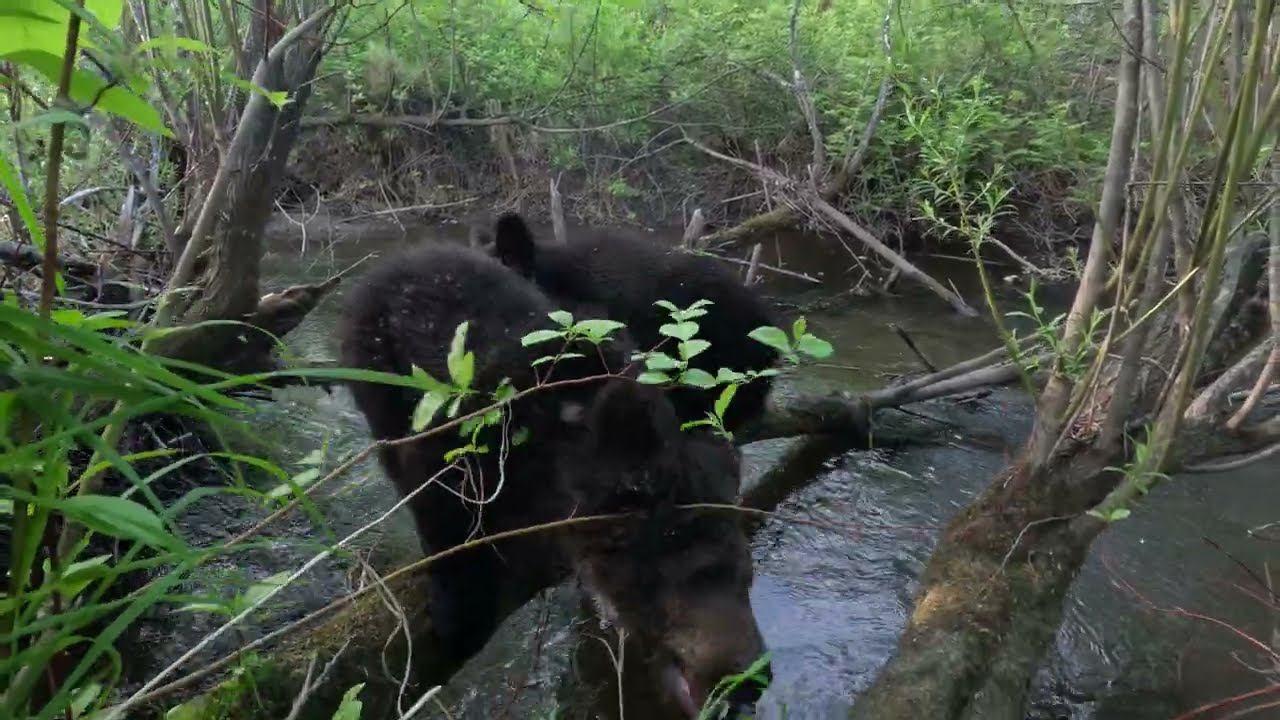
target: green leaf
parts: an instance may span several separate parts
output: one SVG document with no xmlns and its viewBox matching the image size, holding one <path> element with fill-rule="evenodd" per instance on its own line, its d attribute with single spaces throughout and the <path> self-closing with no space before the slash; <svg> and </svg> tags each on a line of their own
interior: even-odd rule
<svg viewBox="0 0 1280 720">
<path fill-rule="evenodd" d="M 199 40 L 190 37 L 180 36 L 161 36 L 144 42 L 133 49 L 135 53 L 144 53 L 154 48 L 170 50 L 184 50 L 197 53 L 214 52 L 213 48 Z"/>
<path fill-rule="evenodd" d="M 61 574 L 58 584 L 59 591 L 66 599 L 75 599 L 90 583 L 111 573 L 111 568 L 106 565 L 111 558 L 111 555 L 100 555 L 89 559 L 76 562 L 66 567 Z M 44 562 L 44 567 L 46 574 L 50 573 L 49 562 L 46 558 Z"/>
<path fill-rule="evenodd" d="M 68 21 L 71 15 L 66 9 L 48 0 L 0 0 L 0 25 L 5 28 L 0 34 L 0 56 L 24 50 L 42 51 L 60 57 L 65 50 Z M 123 0 L 86 0 L 83 8 L 109 30 L 119 26 L 123 7 Z"/>
<path fill-rule="evenodd" d="M 102 686 L 97 683 L 91 683 L 77 689 L 74 693 L 69 704 L 69 709 L 73 718 L 80 718 L 98 698 L 102 691 Z"/>
<path fill-rule="evenodd" d="M 668 303 L 667 308 L 671 317 L 678 322 L 683 322 L 707 315 L 707 311 L 703 308 L 714 304 L 710 300 L 702 299 L 695 302 L 685 309 L 679 309 Z"/>
<path fill-rule="evenodd" d="M 321 473 L 320 468 L 311 468 L 296 475 L 291 479 L 291 483 L 287 483 L 278 485 L 269 492 L 268 496 L 274 498 L 279 498 L 287 496 L 296 490 L 303 490 L 320 477 Z"/>
<path fill-rule="evenodd" d="M 659 331 L 662 335 L 675 338 L 684 341 L 690 340 L 697 334 L 699 327 L 698 323 L 690 321 L 686 321 L 672 324 L 665 324 L 660 327 Z"/>
<path fill-rule="evenodd" d="M 462 321 L 455 329 L 451 342 L 447 358 L 450 373 L 452 377 L 454 372 L 453 365 L 460 360 L 465 350 L 465 345 L 466 337 L 469 325 L 468 321 Z"/>
<path fill-rule="evenodd" d="M 573 329 L 593 339 L 600 339 L 605 337 L 617 330 L 626 326 L 623 323 L 612 320 L 604 319 L 589 319 L 580 321 L 573 326 Z"/>
<path fill-rule="evenodd" d="M 512 447 L 518 447 L 526 443 L 530 436 L 530 431 L 528 427 L 519 427 L 513 434 L 511 440 Z"/>
<path fill-rule="evenodd" d="M 1087 514 L 1108 523 L 1126 519 L 1132 514 L 1129 508 L 1116 508 L 1108 512 L 1095 509 L 1089 511 Z"/>
<path fill-rule="evenodd" d="M 722 367 L 717 372 L 716 377 L 717 383 L 738 383 L 747 380 L 747 375 L 741 372 L 727 368 Z"/>
<path fill-rule="evenodd" d="M 154 547 L 177 551 L 184 547 L 181 539 L 167 532 L 160 517 L 141 504 L 124 498 L 107 495 L 79 495 L 51 503 L 53 507 L 92 530 L 117 538 L 134 540 Z"/>
<path fill-rule="evenodd" d="M 411 376 L 416 381 L 414 385 L 428 392 L 443 392 L 447 394 L 453 389 L 448 385 L 436 379 L 420 367 L 413 365 L 411 368 Z"/>
<path fill-rule="evenodd" d="M 477 446 L 473 444 L 468 445 L 451 450 L 445 453 L 444 458 L 444 462 L 452 462 L 459 458 L 469 454 L 482 454 L 487 452 L 487 446 Z"/>
<path fill-rule="evenodd" d="M 681 374 L 680 379 L 681 383 L 703 389 L 709 389 L 715 387 L 717 383 L 714 377 L 709 373 L 704 370 L 696 368 L 692 368 Z"/>
<path fill-rule="evenodd" d="M 799 317 L 794 321 L 792 329 L 792 337 L 797 339 L 805 335 L 807 328 L 807 320 L 803 317 Z"/>
<path fill-rule="evenodd" d="M 248 80 L 243 79 L 234 73 L 223 71 L 219 73 L 221 79 L 252 94 L 259 95 L 266 99 L 274 106 L 279 109 L 289 102 L 288 91 L 270 91 Z"/>
<path fill-rule="evenodd" d="M 546 342 L 564 337 L 563 331 L 551 330 L 536 330 L 525 335 L 521 340 L 522 346 L 529 346 Z"/>
<path fill-rule="evenodd" d="M 680 343 L 678 348 L 682 359 L 688 360 L 704 352 L 711 347 L 711 343 L 705 340 L 699 339 L 695 339 Z"/>
<path fill-rule="evenodd" d="M 778 328 L 770 326 L 762 326 L 751 331 L 748 336 L 752 339 L 785 354 L 791 352 L 791 346 L 788 338 L 785 332 Z"/>
<path fill-rule="evenodd" d="M 665 300 L 659 300 L 654 303 L 655 305 L 667 310 L 670 312 L 678 312 L 679 308 L 675 305 L 669 301 Z"/>
<path fill-rule="evenodd" d="M 516 389 L 510 384 L 509 380 L 504 379 L 497 389 L 493 394 L 495 402 L 502 403 L 508 403 L 517 393 Z"/>
<path fill-rule="evenodd" d="M 442 406 L 449 400 L 450 394 L 437 391 L 431 391 L 424 394 L 415 408 L 411 423 L 412 430 L 416 433 L 422 432 L 429 426 Z"/>
<path fill-rule="evenodd" d="M 460 394 L 454 397 L 447 410 L 447 416 L 451 418 L 456 417 L 458 413 L 464 396 Z"/>
<path fill-rule="evenodd" d="M 211 711 L 212 700 L 205 694 L 169 709 L 164 716 L 164 720 L 204 720 Z M 180 612 L 184 609 L 179 607 Z"/>
<path fill-rule="evenodd" d="M 464 353 L 455 365 L 450 367 L 451 378 L 458 388 L 465 390 L 470 388 L 474 377 L 475 356 L 473 352 L 468 351 Z"/>
<path fill-rule="evenodd" d="M 325 460 L 327 447 L 323 446 L 310 452 L 298 461 L 298 464 L 306 466 L 315 466 L 323 464 Z"/>
<path fill-rule="evenodd" d="M 723 419 L 724 415 L 737 391 L 739 386 L 735 384 L 730 384 L 724 388 L 714 404 L 714 412 L 717 417 Z"/>
<path fill-rule="evenodd" d="M 582 353 L 574 352 L 566 352 L 553 356 L 545 356 L 538 359 L 531 363 L 532 366 L 537 366 L 548 362 L 569 359 L 586 357 Z"/>
<path fill-rule="evenodd" d="M 62 123 L 76 125 L 88 126 L 86 119 L 81 114 L 63 109 L 50 109 L 25 119 L 18 123 L 16 127 L 22 129 L 36 127 L 40 127 Z"/>
<path fill-rule="evenodd" d="M 176 608 L 177 612 L 205 613 L 222 614 L 227 615 L 231 614 L 231 608 L 227 603 L 221 602 L 196 602 L 194 603 L 188 603 Z"/>
<path fill-rule="evenodd" d="M 43 251 L 45 240 L 42 227 L 37 220 L 16 172 L 4 154 L 0 153 L 0 182 L 17 211 L 37 248 Z"/>
<path fill-rule="evenodd" d="M 566 329 L 571 327 L 574 321 L 572 314 L 563 310 L 557 310 L 552 312 L 548 313 L 548 317 L 554 322 Z"/>
<path fill-rule="evenodd" d="M 474 353 L 464 351 L 468 323 L 464 320 L 455 330 L 447 359 L 447 365 L 450 376 L 455 386 L 465 389 L 470 388 L 474 375 Z"/>
<path fill-rule="evenodd" d="M 120 117 L 148 131 L 172 138 L 172 133 L 167 129 L 158 110 L 123 84 L 110 85 L 105 78 L 86 70 L 77 69 L 73 71 L 69 93 L 70 98 L 80 106 L 87 107 L 92 103 L 94 108 Z M 62 64 L 61 56 L 32 50 L 11 53 L 8 59 L 33 68 L 53 83 L 58 83 Z"/>
<path fill-rule="evenodd" d="M 662 352 L 652 352 L 645 357 L 645 365 L 648 370 L 660 371 L 665 370 L 672 370 L 682 368 L 683 364 Z"/>
<path fill-rule="evenodd" d="M 670 381 L 670 377 L 665 373 L 653 371 L 647 371 L 639 375 L 637 382 L 645 384 L 663 384 Z"/>
<path fill-rule="evenodd" d="M 241 602 L 247 607 L 259 602 L 269 594 L 284 585 L 291 573 L 287 570 L 272 575 L 251 585 L 245 592 L 241 598 Z"/>
<path fill-rule="evenodd" d="M 332 720 L 360 720 L 362 712 L 363 706 L 362 702 L 356 698 L 364 687 L 364 683 L 359 683 L 348 689 L 344 694 L 337 709 L 332 717 Z"/>
<path fill-rule="evenodd" d="M 816 359 L 822 359 L 830 356 L 833 351 L 832 345 L 828 342 L 810 334 L 805 334 L 799 338 L 796 348 L 799 352 Z"/>
<path fill-rule="evenodd" d="M 98 331 L 107 329 L 131 327 L 137 324 L 129 319 L 124 311 L 109 311 L 87 316 L 78 310 L 71 308 L 53 310 L 50 317 L 53 322 L 70 327 L 77 327 L 93 331 Z"/>
</svg>

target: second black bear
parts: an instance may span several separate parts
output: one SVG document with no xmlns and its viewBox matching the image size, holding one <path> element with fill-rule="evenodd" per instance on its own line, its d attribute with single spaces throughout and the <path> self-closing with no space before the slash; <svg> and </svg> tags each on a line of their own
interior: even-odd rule
<svg viewBox="0 0 1280 720">
<path fill-rule="evenodd" d="M 520 340 L 530 332 L 554 328 L 547 314 L 556 308 L 534 285 L 478 250 L 430 245 L 380 263 L 353 288 L 339 329 L 343 365 L 410 377 L 415 366 L 438 380 L 450 377 L 447 357 L 457 326 L 467 322 L 466 347 L 474 353 L 473 389 L 492 390 L 506 377 L 519 391 L 543 382 L 553 385 L 515 398 L 500 422 L 485 428 L 476 443 L 487 448 L 448 463 L 445 454 L 466 443 L 456 430 L 384 447 L 380 461 L 403 497 L 417 492 L 409 502 L 425 552 L 436 553 L 474 538 L 578 516 L 638 512 L 626 517 L 521 536 L 446 557 L 429 568 L 431 612 L 440 639 L 460 663 L 481 649 L 501 620 L 537 592 L 575 572 L 604 615 L 653 648 L 668 666 L 673 700 L 693 713 L 720 677 L 746 669 L 765 649 L 748 599 L 753 566 L 738 514 L 679 511 L 676 504 L 735 502 L 739 486 L 738 451 L 711 432 L 684 432 L 665 394 L 625 377 L 597 377 L 626 367 L 630 350 L 623 338 L 595 347 L 567 348 L 571 355 L 553 366 L 533 367 L 535 360 L 559 349 L 556 342 L 525 347 Z M 395 384 L 352 382 L 350 388 L 376 439 L 393 440 L 411 436 L 411 418 L 422 391 Z M 458 408 L 461 416 L 491 401 L 478 393 Z M 752 705 L 760 692 L 747 687 L 734 701 Z M 530 431 L 523 443 L 515 440 L 522 427 Z"/>
<path fill-rule="evenodd" d="M 779 359 L 777 351 L 748 337 L 749 332 L 762 325 L 777 325 L 775 315 L 764 300 L 713 259 L 687 253 L 667 251 L 654 244 L 606 232 L 588 232 L 571 237 L 566 245 L 538 245 L 523 218 L 517 213 L 505 213 L 495 222 L 492 253 L 504 264 L 531 279 L 556 302 L 572 307 L 581 302 L 603 307 L 611 319 L 625 323 L 640 350 L 652 349 L 665 339 L 658 329 L 671 321 L 669 311 L 653 303 L 664 299 L 683 309 L 703 298 L 713 303 L 699 320 L 698 337 L 711 343 L 709 349 L 691 359 L 690 366 L 716 375 L 721 366 L 740 371 L 758 371 L 773 367 Z M 758 419 L 764 412 L 772 380 L 764 376 L 739 388 L 723 420 L 730 432 Z M 669 391 L 682 420 L 698 420 L 711 410 L 720 391 L 681 386 Z"/>
</svg>

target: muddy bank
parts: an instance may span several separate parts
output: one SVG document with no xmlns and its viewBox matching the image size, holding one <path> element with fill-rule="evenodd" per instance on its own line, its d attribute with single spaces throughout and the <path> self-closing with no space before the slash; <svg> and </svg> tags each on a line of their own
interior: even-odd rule
<svg viewBox="0 0 1280 720">
<path fill-rule="evenodd" d="M 749 218 L 788 205 L 777 187 L 766 188 L 757 173 L 711 157 L 683 142 L 668 142 L 660 153 L 649 146 L 623 149 L 606 137 L 519 132 L 519 141 L 504 149 L 485 127 L 352 126 L 315 121 L 306 124 L 279 199 L 297 219 L 318 213 L 336 219 L 374 216 L 404 225 L 484 221 L 496 211 L 518 210 L 538 222 L 551 223 L 551 178 L 568 222 L 678 236 L 699 209 L 708 223 L 707 233 L 730 228 Z M 1068 253 L 1083 257 L 1093 223 L 1092 204 L 1078 202 L 1064 177 L 1052 177 L 1044 185 L 1015 183 L 992 235 L 1032 263 L 1048 271 L 1063 264 Z M 890 187 L 872 177 L 863 177 L 835 202 L 893 250 L 913 256 L 934 253 L 968 256 L 968 242 L 953 238 L 922 219 L 920 199 L 908 192 L 909 177 Z M 812 229 L 835 231 L 829 222 L 815 215 L 779 231 L 764 232 L 751 240 L 788 250 L 790 242 Z M 773 170 L 798 172 L 812 160 L 802 148 L 792 147 L 762 161 Z M 859 256 L 861 267 L 882 279 L 888 272 L 868 249 L 846 236 L 846 257 Z M 724 138 L 702 138 L 708 148 L 734 158 L 747 158 L 752 145 Z M 1013 262 L 1007 254 L 990 245 L 983 251 L 988 260 L 1002 264 Z M 911 158 L 903 158 L 897 171 L 910 174 Z M 563 164 L 565 149 L 576 161 Z"/>
</svg>

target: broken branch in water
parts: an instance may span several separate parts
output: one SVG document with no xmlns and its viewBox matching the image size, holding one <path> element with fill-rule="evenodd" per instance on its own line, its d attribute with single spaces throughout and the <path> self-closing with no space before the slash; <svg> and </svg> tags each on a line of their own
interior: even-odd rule
<svg viewBox="0 0 1280 720">
<path fill-rule="evenodd" d="M 820 285 L 822 281 L 810 275 L 777 267 L 763 263 L 758 263 L 758 268 L 766 271 Z M 709 257 L 724 262 L 745 266 L 749 266 L 751 263 L 745 260 L 727 257 L 704 251 L 692 250 L 689 253 Z"/>
<path fill-rule="evenodd" d="M 929 373 L 936 373 L 937 369 L 917 346 L 907 332 L 895 323 L 889 323 L 889 327 L 907 346 Z"/>
<path fill-rule="evenodd" d="M 776 170 L 758 165 L 752 162 L 721 153 L 686 135 L 685 142 L 710 156 L 749 170 L 791 192 L 799 203 L 807 205 L 833 222 L 844 231 L 852 235 L 882 258 L 900 270 L 902 274 L 918 282 L 944 300 L 963 316 L 975 317 L 979 314 L 963 300 L 959 295 L 916 267 L 863 227 L 827 201 L 811 188 L 792 180 Z"/>
<path fill-rule="evenodd" d="M 385 209 L 343 218 L 336 222 L 347 223 L 369 218 L 402 213 L 434 210 L 454 207 L 471 203 L 479 198 L 469 197 L 460 200 L 442 203 L 424 204 Z"/>
</svg>

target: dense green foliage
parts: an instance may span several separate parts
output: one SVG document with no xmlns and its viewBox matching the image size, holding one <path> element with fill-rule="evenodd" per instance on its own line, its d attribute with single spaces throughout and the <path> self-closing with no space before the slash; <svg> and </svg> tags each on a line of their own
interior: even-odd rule
<svg viewBox="0 0 1280 720">
<path fill-rule="evenodd" d="M 343 32 L 350 43 L 329 54 L 330 79 L 321 85 L 327 104 L 342 112 L 424 115 L 445 110 L 489 115 L 492 103 L 532 125 L 557 128 L 593 127 L 627 121 L 586 138 L 577 133 L 524 131 L 526 158 L 562 171 L 590 173 L 618 197 L 653 191 L 643 171 L 663 162 L 695 167 L 718 163 L 689 148 L 672 148 L 647 164 L 632 160 L 679 139 L 682 130 L 732 154 L 754 161 L 756 142 L 766 163 L 801 178 L 813 144 L 791 91 L 781 85 L 793 77 L 788 28 L 793 5 L 785 0 L 725 1 L 602 0 L 597 3 L 484 0 L 462 3 L 380 1 L 373 10 L 359 14 Z M 1095 177 L 1105 155 L 1107 113 L 1090 111 L 1105 89 L 1098 65 L 1114 56 L 1114 38 L 1104 15 L 1095 8 L 1044 4 L 1024 6 L 1016 18 L 1004 4 L 911 0 L 887 4 L 863 0 L 800 4 L 795 50 L 815 103 L 828 157 L 837 160 L 859 142 L 887 74 L 893 88 L 851 204 L 915 214 L 914 179 L 933 162 L 962 166 L 975 187 L 999 167 L 1022 199 L 1065 200 L 1078 180 Z M 950 157 L 921 156 L 924 139 L 955 149 Z M 395 129 L 402 141 L 413 131 Z"/>
</svg>

